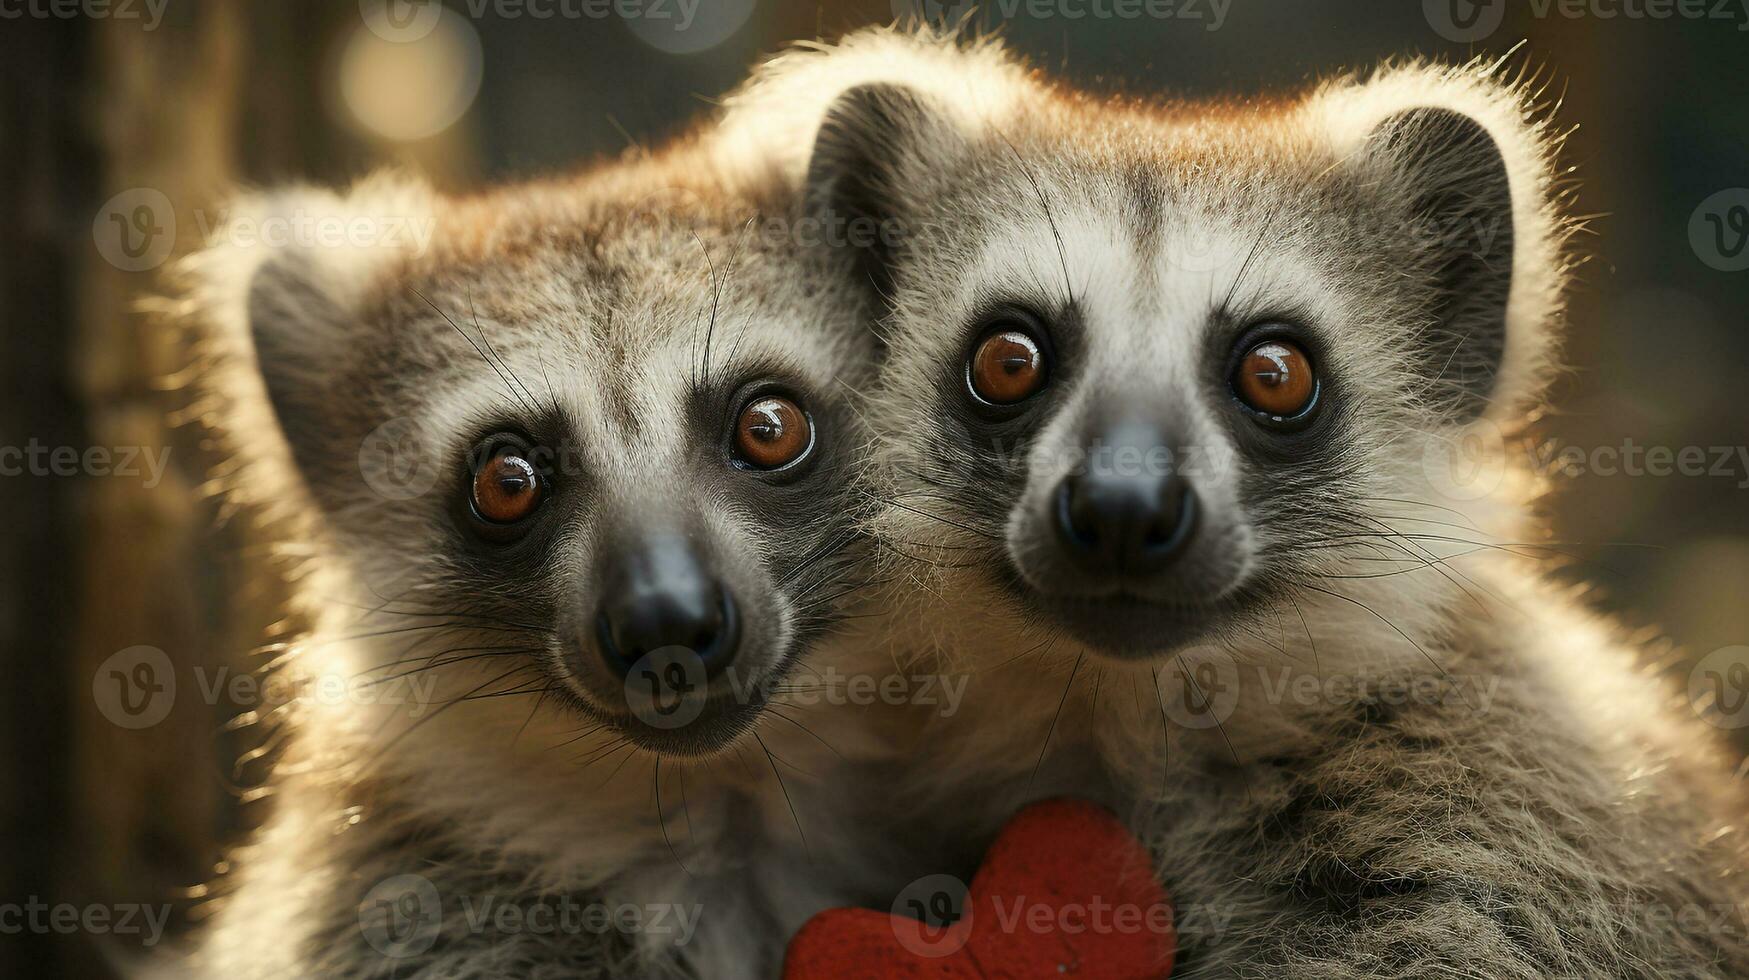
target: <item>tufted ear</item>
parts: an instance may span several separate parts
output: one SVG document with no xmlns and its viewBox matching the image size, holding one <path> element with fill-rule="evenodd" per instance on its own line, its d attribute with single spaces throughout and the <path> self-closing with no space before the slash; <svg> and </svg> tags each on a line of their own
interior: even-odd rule
<svg viewBox="0 0 1749 980">
<path fill-rule="evenodd" d="M 238 447 L 275 465 L 288 464 L 306 476 L 330 456 L 322 447 L 345 437 L 356 398 L 343 389 L 356 368 L 360 337 L 370 326 L 364 314 L 372 295 L 412 257 L 428 248 L 435 227 L 430 192 L 422 185 L 403 178 L 380 176 L 366 180 L 344 195 L 318 189 L 296 188 L 242 196 L 227 206 L 225 222 L 214 230 L 206 248 L 191 258 L 195 303 L 209 328 L 214 381 L 231 403 L 230 416 L 249 419 L 251 430 L 270 424 L 283 434 L 283 448 Z M 240 437 L 260 443 L 260 431 L 250 431 Z"/>
<path fill-rule="evenodd" d="M 305 468 L 311 463 L 311 448 L 328 428 L 323 417 L 334 404 L 336 380 L 346 362 L 362 296 L 364 267 L 337 265 L 319 252 L 293 248 L 272 256 L 258 266 L 247 292 L 247 322 L 256 362 L 270 404 L 296 460 Z"/>
<path fill-rule="evenodd" d="M 1429 291 L 1416 337 L 1418 361 L 1431 366 L 1426 379 L 1429 404 L 1458 420 L 1513 413 L 1540 393 L 1555 342 L 1569 269 L 1562 247 L 1569 228 L 1552 190 L 1552 141 L 1544 124 L 1533 121 L 1524 93 L 1477 70 L 1413 67 L 1385 72 L 1370 81 L 1327 89 L 1313 104 L 1361 183 L 1384 199 L 1391 224 L 1377 237 Z"/>
<path fill-rule="evenodd" d="M 963 135 L 917 91 L 892 83 L 869 83 L 846 90 L 828 108 L 815 138 L 804 181 L 804 208 L 828 231 L 827 240 L 847 246 L 856 275 L 883 296 L 890 293 L 895 259 L 904 251 L 907 237 L 919 233 L 926 214 L 921 205 L 955 146 L 963 145 Z"/>
<path fill-rule="evenodd" d="M 1478 121 L 1448 108 L 1417 108 L 1390 116 L 1373 131 L 1367 152 L 1399 190 L 1413 259 L 1428 276 L 1433 291 L 1427 328 L 1420 339 L 1424 364 L 1440 366 L 1429 393 L 1443 407 L 1466 419 L 1481 415 L 1495 394 L 1506 354 L 1508 303 L 1513 284 L 1515 233 L 1510 174 L 1496 142 Z"/>
</svg>

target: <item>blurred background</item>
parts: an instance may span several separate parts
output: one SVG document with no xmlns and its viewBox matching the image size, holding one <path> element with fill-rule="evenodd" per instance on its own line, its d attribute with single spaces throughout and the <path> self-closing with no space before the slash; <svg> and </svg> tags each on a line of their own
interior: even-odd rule
<svg viewBox="0 0 1749 980">
<path fill-rule="evenodd" d="M 1671 642 L 1667 668 L 1682 678 L 1706 663 L 1739 662 L 1749 629 L 1749 105 L 1749 2 L 1425 0 L 990 0 L 983 4 L 910 0 L 409 0 L 0 0 L 0 448 L 0 516 L 0 905 L 167 909 L 166 943 L 186 926 L 198 886 L 226 846 L 260 819 L 248 736 L 225 727 L 251 700 L 222 683 L 252 668 L 255 648 L 296 625 L 278 621 L 283 587 L 271 549 L 207 490 L 226 464 L 205 443 L 187 392 L 183 339 L 137 304 L 163 266 L 221 220 L 223 192 L 239 183 L 344 183 L 388 161 L 414 166 L 452 190 L 560 170 L 679 132 L 762 57 L 784 45 L 910 14 L 971 17 L 1048 69 L 1095 88 L 1188 94 L 1264 92 L 1401 55 L 1503 55 L 1545 79 L 1571 136 L 1564 161 L 1581 179 L 1580 210 L 1596 217 L 1573 313 L 1569 373 L 1527 452 L 1579 447 L 1590 461 L 1579 474 L 1553 473 L 1552 513 L 1565 576 L 1591 583 L 1590 601 Z M 0 917 L 0 977 L 105 976 L 98 944 L 136 950 L 152 937 L 84 926 L 62 929 L 50 914 L 15 934 Z M 158 712 L 118 703 L 109 677 L 167 657 L 184 692 Z M 1703 449 L 1705 473 L 1657 459 Z"/>
</svg>

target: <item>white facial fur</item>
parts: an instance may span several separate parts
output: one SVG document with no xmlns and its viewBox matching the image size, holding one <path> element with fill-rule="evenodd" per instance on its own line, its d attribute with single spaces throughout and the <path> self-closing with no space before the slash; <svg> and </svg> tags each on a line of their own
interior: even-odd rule
<svg viewBox="0 0 1749 980">
<path fill-rule="evenodd" d="M 806 178 L 826 200 L 886 217 L 905 234 L 885 260 L 887 362 L 870 406 L 889 506 L 876 523 L 891 552 L 892 655 L 975 672 L 971 694 L 988 712 L 958 720 L 932 744 L 962 747 L 966 766 L 1026 772 L 1037 758 L 1000 747 L 1021 731 L 1100 743 L 1115 770 L 1159 756 L 1160 716 L 1200 663 L 1212 663 L 1252 684 L 1271 663 L 1367 677 L 1440 673 L 1430 649 L 1449 609 L 1486 595 L 1453 562 L 1479 544 L 1512 539 L 1521 500 L 1509 475 L 1499 492 L 1477 500 L 1447 496 L 1429 471 L 1478 413 L 1484 425 L 1509 425 L 1540 392 L 1559 311 L 1566 235 L 1548 165 L 1552 134 L 1529 114 L 1527 91 L 1500 79 L 1497 65 L 1449 69 L 1410 65 L 1332 82 L 1301 98 L 1255 104 L 1108 103 L 1040 81 L 992 46 L 868 31 L 822 52 L 777 61 L 733 106 L 729 126 L 823 125 Z M 1153 661 L 1116 660 L 1050 611 L 1056 594 L 1083 593 L 1043 532 L 1057 477 L 1085 451 L 1098 416 L 1128 410 L 1162 422 L 1203 469 L 1192 477 L 1205 514 L 1195 561 L 1148 587 L 1155 603 L 1194 608 L 1194 624 L 1162 612 Z M 1328 404 L 1341 423 L 1316 450 L 1272 462 L 1234 408 L 1220 360 L 1249 325 L 1289 320 L 1315 341 Z M 964 422 L 959 377 L 985 311 L 1016 302 L 1052 318 L 1072 306 L 1075 323 L 1037 419 L 1002 432 Z M 1483 170 L 1414 177 L 1424 158 L 1382 135 L 1399 119 L 1438 120 L 1401 137 L 1438 147 L 1457 119 L 1488 138 L 1504 173 L 1499 221 L 1418 227 L 1416 196 L 1447 180 L 1484 186 Z M 1485 361 L 1482 338 L 1429 352 L 1440 241 L 1439 231 L 1483 255 L 1502 232 L 1510 243 L 1496 358 Z M 1188 737 L 1216 757 L 1265 751 L 1301 723 L 1264 709 Z M 1055 723 L 1083 704 L 1098 706 L 1087 728 L 1065 733 Z M 1159 686 L 1165 705 L 1131 710 L 1130 692 Z M 1460 376 L 1484 393 L 1458 394 Z"/>
<path fill-rule="evenodd" d="M 839 596 L 863 575 L 847 547 L 862 492 L 852 486 L 855 452 L 865 445 L 847 388 L 867 379 L 870 341 L 856 314 L 857 298 L 834 278 L 810 273 L 810 251 L 753 222 L 787 215 L 782 197 L 738 196 L 684 150 L 666 162 L 604 169 L 579 181 L 526 186 L 467 200 L 442 198 L 416 181 L 385 175 L 341 195 L 302 189 L 243 199 L 231 211 L 235 226 L 189 264 L 192 306 L 215 329 L 208 350 L 207 391 L 240 462 L 225 489 L 256 508 L 301 548 L 298 605 L 318 625 L 275 663 L 301 696 L 271 716 L 284 748 L 273 789 L 280 804 L 260 843 L 241 853 L 229 900 L 203 956 L 215 974 L 271 972 L 260 958 L 263 928 L 290 971 L 363 969 L 354 958 L 375 956 L 345 919 L 376 880 L 415 873 L 456 900 L 583 892 L 615 904 L 670 907 L 699 916 L 686 933 L 655 931 L 625 937 L 652 975 L 686 961 L 700 974 L 724 976 L 777 955 L 776 938 L 823 906 L 847 901 L 881 871 L 880 846 L 853 835 L 855 798 L 809 776 L 827 771 L 827 760 L 871 752 L 840 714 L 785 705 L 806 681 L 773 688 L 772 706 L 737 737 L 701 756 L 634 746 L 603 720 L 628 711 L 587 647 L 602 586 L 597 566 L 612 557 L 622 534 L 670 521 L 707 553 L 740 599 L 745 688 L 825 669 Z M 517 427 L 537 439 L 556 432 L 563 486 L 544 506 L 552 524 L 536 546 L 495 547 L 468 537 L 467 456 L 481 435 Z M 735 469 L 723 449 L 741 385 L 780 378 L 813 415 L 819 458 L 811 474 L 786 483 Z M 341 248 L 292 241 L 278 248 L 245 241 L 239 230 L 293 216 L 356 227 L 410 226 L 426 233 Z M 532 964 L 507 941 L 498 960 L 467 942 L 431 966 L 516 970 Z M 576 965 L 590 960 L 588 948 L 538 954 Z M 334 876 L 332 887 L 289 887 L 289 880 Z"/>
</svg>

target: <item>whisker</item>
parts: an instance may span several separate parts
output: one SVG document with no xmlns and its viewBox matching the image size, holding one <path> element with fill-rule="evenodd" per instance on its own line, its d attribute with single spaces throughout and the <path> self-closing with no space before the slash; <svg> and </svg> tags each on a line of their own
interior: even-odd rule
<svg viewBox="0 0 1749 980">
<path fill-rule="evenodd" d="M 770 750 L 756 731 L 752 733 L 757 743 L 765 755 L 773 773 L 777 780 L 780 790 L 794 822 L 805 853 L 812 863 L 811 853 L 797 812 Z"/>
<path fill-rule="evenodd" d="M 460 698 L 449 701 L 399 733 L 365 762 L 365 768 L 371 767 L 408 736 L 430 723 L 469 697 L 527 668 L 527 664 L 518 666 L 483 683 Z"/>
<path fill-rule="evenodd" d="M 1217 729 L 1235 765 L 1243 772 L 1243 764 L 1217 712 L 1212 710 L 1213 702 L 1201 688 L 1193 673 L 1185 667 L 1181 650 L 1173 655 L 1182 675 L 1195 691 L 1197 698 L 1206 706 L 1211 708 L 1209 716 L 1215 723 Z M 1251 792 L 1249 782 L 1245 782 L 1246 797 L 1251 800 Z"/>
<path fill-rule="evenodd" d="M 813 738 L 830 751 L 841 760 L 845 759 L 842 753 L 824 739 L 807 727 L 789 716 L 777 710 L 775 705 L 768 703 L 767 708 L 772 716 L 787 722 Z"/>
<path fill-rule="evenodd" d="M 526 397 L 529 409 L 533 412 L 538 399 L 509 367 L 506 361 L 496 351 L 480 322 L 474 303 L 471 287 L 467 296 L 470 313 L 476 331 L 489 352 L 510 375 L 512 381 Z"/>
<path fill-rule="evenodd" d="M 638 756 L 635 743 L 627 741 L 627 745 L 633 750 L 626 754 L 625 758 L 621 760 L 609 774 L 607 778 L 598 786 L 597 790 L 605 789 L 628 763 Z"/>
<path fill-rule="evenodd" d="M 669 834 L 663 812 L 661 796 L 660 771 L 662 759 L 658 754 L 655 759 L 653 770 L 654 789 L 653 794 L 659 824 L 664 841 L 674 861 L 689 878 L 694 877 L 680 857 Z"/>
<path fill-rule="evenodd" d="M 1451 682 L 1450 676 L 1442 665 L 1426 651 L 1418 641 L 1367 605 L 1350 597 L 1306 583 L 1300 583 L 1300 587 L 1324 594 L 1353 604 L 1361 608 L 1410 642 L 1429 662 L 1439 670 L 1443 678 Z M 1457 685 L 1453 683 L 1454 690 L 1468 707 L 1474 708 Z"/>
<path fill-rule="evenodd" d="M 1162 781 L 1160 793 L 1161 799 L 1165 798 L 1167 793 L 1170 757 L 1170 739 L 1168 719 L 1163 701 L 1163 695 L 1160 689 L 1158 672 L 1154 670 L 1149 670 L 1149 675 L 1152 681 L 1156 696 L 1156 702 L 1159 709 L 1162 735 Z"/>
<path fill-rule="evenodd" d="M 1068 303 L 1072 306 L 1076 301 L 1066 257 L 1066 247 L 1048 200 L 1032 170 L 1008 136 L 999 129 L 994 129 L 1009 149 L 1038 199 L 1054 238 L 1064 281 L 1064 287 Z"/>
<path fill-rule="evenodd" d="M 523 403 L 523 407 L 533 413 L 532 407 L 523 401 L 522 397 L 515 389 L 509 377 L 492 358 L 488 357 L 485 352 L 450 316 L 415 287 L 411 291 L 442 317 L 447 324 L 470 345 L 485 363 L 496 373 L 506 386 L 506 391 L 513 399 Z"/>
<path fill-rule="evenodd" d="M 1049 745 L 1069 694 L 1076 675 L 1085 657 L 1085 652 L 1078 655 L 1066 682 L 1055 713 L 1049 727 L 1040 753 L 1028 782 L 1029 791 L 1036 778 L 1048 751 Z"/>
</svg>

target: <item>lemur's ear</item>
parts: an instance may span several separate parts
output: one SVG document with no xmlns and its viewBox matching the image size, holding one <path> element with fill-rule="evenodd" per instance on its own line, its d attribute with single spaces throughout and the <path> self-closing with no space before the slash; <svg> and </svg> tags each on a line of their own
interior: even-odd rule
<svg viewBox="0 0 1749 980">
<path fill-rule="evenodd" d="M 311 479 L 316 468 L 356 464 L 357 426 L 365 414 L 359 393 L 346 390 L 357 369 L 361 337 L 370 327 L 364 313 L 370 298 L 410 257 L 428 246 L 433 227 L 430 193 L 422 184 L 386 175 L 368 179 L 343 196 L 325 190 L 297 188 L 243 196 L 231 202 L 205 249 L 188 259 L 193 304 L 208 331 L 209 381 L 227 401 L 237 438 L 251 443 L 235 447 L 255 464 L 294 469 Z M 324 450 L 351 439 L 350 454 Z M 270 428 L 278 428 L 284 439 L 272 440 Z"/>
<path fill-rule="evenodd" d="M 336 387 L 359 323 L 359 308 L 368 285 L 369 262 L 345 263 L 319 249 L 289 248 L 270 256 L 257 268 L 248 286 L 246 312 L 249 335 L 269 402 L 296 460 L 305 468 L 312 462 L 311 449 L 327 427 L 323 417 L 335 407 Z"/>
<path fill-rule="evenodd" d="M 1507 307 L 1512 287 L 1515 234 L 1510 176 L 1496 142 L 1477 120 L 1447 108 L 1416 108 L 1389 116 L 1370 136 L 1369 155 L 1387 170 L 1386 178 L 1403 191 L 1403 214 L 1409 222 L 1407 239 L 1418 254 L 1413 257 L 1430 276 L 1434 294 L 1428 326 L 1420 341 L 1425 351 L 1420 363 L 1440 366 L 1431 394 L 1441 406 L 1466 419 L 1481 415 L 1492 398 L 1505 357 L 1508 330 Z"/>
<path fill-rule="evenodd" d="M 828 241 L 849 247 L 857 274 L 883 295 L 890 293 L 894 257 L 905 247 L 905 238 L 916 230 L 921 217 L 917 204 L 929 189 L 950 146 L 962 139 L 951 123 L 914 90 L 891 83 L 869 83 L 846 90 L 828 108 L 814 140 L 804 182 L 804 205 L 810 217 L 824 225 Z"/>
<path fill-rule="evenodd" d="M 1385 197 L 1394 227 L 1381 229 L 1380 246 L 1401 251 L 1405 269 L 1433 289 L 1417 341 L 1428 371 L 1428 396 L 1431 406 L 1459 420 L 1512 413 L 1540 393 L 1554 342 L 1568 268 L 1560 248 L 1567 231 L 1550 189 L 1552 148 L 1545 127 L 1530 120 L 1522 92 L 1484 76 L 1461 70 L 1403 69 L 1349 89 L 1325 93 L 1326 120 L 1343 155 L 1365 185 Z"/>
</svg>

